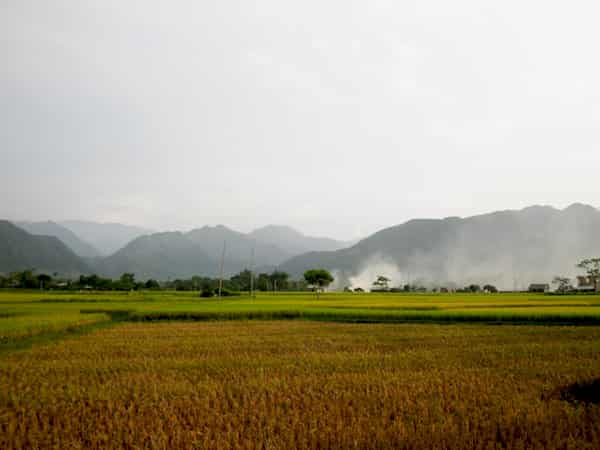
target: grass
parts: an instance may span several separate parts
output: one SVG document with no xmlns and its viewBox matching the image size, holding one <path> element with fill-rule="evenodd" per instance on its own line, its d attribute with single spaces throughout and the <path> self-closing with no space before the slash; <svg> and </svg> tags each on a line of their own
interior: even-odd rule
<svg viewBox="0 0 600 450">
<path fill-rule="evenodd" d="M 447 325 L 348 324 L 301 321 L 256 321 L 191 323 L 127 323 L 0 357 L 0 448 L 298 448 L 600 448 L 600 404 L 564 401 L 560 393 L 577 383 L 593 383 L 600 373 L 600 327 Z"/>
<path fill-rule="evenodd" d="M 19 340 L 46 334 L 56 335 L 65 330 L 111 320 L 152 321 L 165 320 L 239 320 L 260 319 L 265 320 L 296 319 L 347 322 L 384 323 L 515 323 L 600 325 L 600 296 L 547 296 L 535 294 L 510 294 L 488 295 L 458 294 L 361 294 L 333 293 L 322 295 L 318 300 L 310 293 L 258 294 L 257 298 L 239 297 L 222 299 L 201 299 L 197 293 L 177 292 L 93 292 L 89 293 L 24 291 L 0 291 L 0 349 Z"/>
</svg>

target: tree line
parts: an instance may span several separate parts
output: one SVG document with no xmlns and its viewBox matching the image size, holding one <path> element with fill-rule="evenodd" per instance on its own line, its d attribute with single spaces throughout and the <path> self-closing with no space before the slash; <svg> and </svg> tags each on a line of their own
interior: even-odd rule
<svg viewBox="0 0 600 450">
<path fill-rule="evenodd" d="M 113 290 L 120 291 L 143 290 L 168 290 L 187 291 L 216 292 L 220 283 L 220 279 L 203 276 L 193 276 L 189 278 L 178 278 L 173 280 L 161 281 L 153 279 L 137 280 L 134 273 L 125 273 L 116 279 L 107 278 L 95 274 L 89 275 L 82 275 L 76 279 L 67 279 L 59 277 L 56 273 L 50 275 L 43 273 L 37 274 L 31 269 L 11 273 L 7 275 L 0 275 L 0 288 L 58 290 Z M 222 292 L 228 295 L 238 292 L 254 290 L 263 292 L 276 291 L 300 291 L 309 289 L 308 283 L 305 279 L 295 280 L 290 279 L 289 274 L 276 270 L 270 273 L 252 274 L 248 269 L 222 281 Z"/>
</svg>

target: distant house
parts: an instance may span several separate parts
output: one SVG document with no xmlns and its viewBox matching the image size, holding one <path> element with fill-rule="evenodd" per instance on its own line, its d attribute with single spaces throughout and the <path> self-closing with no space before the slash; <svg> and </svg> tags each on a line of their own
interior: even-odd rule
<svg viewBox="0 0 600 450">
<path fill-rule="evenodd" d="M 577 279 L 578 283 L 577 284 L 576 290 L 580 292 L 600 292 L 600 281 L 597 277 L 589 276 L 578 276 Z"/>
<path fill-rule="evenodd" d="M 528 289 L 528 292 L 535 293 L 545 293 L 549 292 L 550 288 L 550 284 L 541 284 L 535 283 L 530 285 Z"/>
</svg>

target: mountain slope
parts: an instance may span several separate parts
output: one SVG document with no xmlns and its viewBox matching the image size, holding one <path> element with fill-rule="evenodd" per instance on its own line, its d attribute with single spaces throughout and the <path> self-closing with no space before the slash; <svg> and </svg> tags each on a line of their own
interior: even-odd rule
<svg viewBox="0 0 600 450">
<path fill-rule="evenodd" d="M 90 244 L 81 239 L 74 233 L 65 227 L 50 221 L 45 222 L 14 222 L 15 225 L 34 235 L 51 236 L 57 237 L 62 242 L 66 245 L 76 254 L 81 257 L 88 258 L 93 258 L 101 256 L 100 252 Z"/>
<path fill-rule="evenodd" d="M 29 269 L 34 269 L 39 272 L 53 273 L 57 272 L 63 276 L 89 272 L 89 268 L 86 263 L 57 238 L 52 236 L 39 236 L 33 235 L 7 221 L 0 221 L 0 272 L 5 273 Z"/>
<path fill-rule="evenodd" d="M 212 227 L 207 226 L 187 232 L 187 237 L 197 244 L 209 255 L 216 260 L 220 260 L 222 255 L 223 243 L 226 242 L 226 260 L 231 264 L 233 263 L 235 267 L 248 267 L 251 261 L 252 252 L 254 248 L 254 266 L 273 266 L 281 263 L 293 255 L 286 252 L 277 246 L 270 243 L 263 242 L 253 239 L 248 235 L 232 230 L 222 225 Z"/>
<path fill-rule="evenodd" d="M 174 232 L 158 233 L 137 238 L 109 257 L 97 262 L 97 270 L 104 275 L 114 277 L 118 276 L 125 272 L 133 272 L 139 279 L 154 278 L 160 279 L 189 277 L 195 275 L 218 276 L 223 250 L 223 243 L 226 242 L 226 248 L 224 264 L 224 274 L 229 276 L 250 267 L 252 251 L 254 249 L 254 267 L 267 266 L 271 267 L 283 261 L 289 256 L 277 247 L 256 242 L 243 234 L 220 225 L 215 227 L 205 227 L 193 230 L 188 233 Z"/>
<path fill-rule="evenodd" d="M 273 245 L 278 247 L 290 256 L 297 255 L 311 251 L 332 251 L 344 248 L 349 247 L 352 243 L 339 241 L 332 239 L 306 236 L 291 227 L 278 225 L 269 225 L 250 232 L 247 236 L 261 243 Z"/>
<path fill-rule="evenodd" d="M 493 283 L 504 288 L 523 288 L 532 282 L 548 282 L 557 274 L 573 275 L 577 272 L 574 266 L 580 259 L 600 255 L 600 211 L 585 205 L 575 204 L 561 211 L 553 208 L 536 206 L 517 211 L 503 211 L 463 219 L 451 218 L 436 220 L 412 220 L 404 224 L 385 229 L 361 241 L 352 247 L 333 252 L 312 252 L 292 258 L 281 265 L 281 269 L 299 277 L 304 270 L 313 267 L 323 267 L 337 272 L 339 281 L 369 287 L 377 274 L 388 275 L 396 285 L 416 281 L 433 284 L 464 283 Z"/>
<path fill-rule="evenodd" d="M 152 278 L 162 280 L 190 277 L 194 275 L 201 275 L 216 276 L 218 263 L 214 260 L 196 244 L 181 232 L 165 232 L 139 237 L 114 254 L 98 262 L 96 268 L 104 276 L 117 277 L 126 272 L 134 273 L 138 279 L 145 279 Z"/>
<path fill-rule="evenodd" d="M 141 227 L 125 225 L 116 223 L 99 223 L 87 221 L 64 221 L 59 223 L 96 248 L 103 255 L 110 255 L 117 251 L 136 238 L 145 235 L 153 233 L 153 231 Z"/>
</svg>

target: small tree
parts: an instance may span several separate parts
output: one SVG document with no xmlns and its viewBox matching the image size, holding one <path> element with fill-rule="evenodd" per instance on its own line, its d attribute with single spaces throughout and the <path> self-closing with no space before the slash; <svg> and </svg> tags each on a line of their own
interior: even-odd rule
<svg viewBox="0 0 600 450">
<path fill-rule="evenodd" d="M 373 282 L 373 286 L 378 290 L 388 290 L 389 286 L 390 279 L 384 276 L 380 275 L 379 275 L 375 281 Z"/>
<path fill-rule="evenodd" d="M 156 289 L 160 288 L 160 284 L 156 280 L 152 279 L 148 279 L 144 285 L 145 288 L 148 289 Z"/>
<path fill-rule="evenodd" d="M 200 297 L 201 297 L 207 298 L 214 297 L 214 290 L 210 283 L 206 281 L 202 283 Z"/>
<path fill-rule="evenodd" d="M 52 277 L 46 274 L 41 274 L 36 277 L 39 283 L 40 287 L 40 289 L 48 288 L 50 284 L 52 281 Z"/>
<path fill-rule="evenodd" d="M 269 280 L 273 290 L 274 291 L 278 289 L 286 289 L 288 281 L 289 275 L 284 272 L 275 270 L 272 274 L 269 275 Z"/>
<path fill-rule="evenodd" d="M 265 273 L 260 273 L 257 278 L 255 288 L 259 290 L 260 291 L 268 291 L 270 282 L 270 279 L 269 274 Z"/>
<path fill-rule="evenodd" d="M 484 292 L 491 293 L 497 293 L 498 291 L 498 290 L 495 286 L 490 284 L 486 284 L 483 288 Z"/>
<path fill-rule="evenodd" d="M 477 284 L 472 284 L 467 287 L 466 286 L 466 290 L 473 293 L 477 293 L 481 291 L 481 287 Z"/>
<path fill-rule="evenodd" d="M 577 267 L 585 270 L 587 274 L 594 286 L 597 291 L 600 287 L 600 258 L 592 258 L 588 259 L 584 259 L 579 264 L 578 262 Z"/>
<path fill-rule="evenodd" d="M 313 290 L 314 290 L 318 300 L 319 296 L 319 291 L 326 287 L 335 280 L 334 279 L 330 272 L 324 269 L 312 269 L 304 272 L 304 278 L 309 285 L 313 286 Z"/>
<path fill-rule="evenodd" d="M 570 279 L 566 277 L 555 276 L 552 282 L 553 284 L 557 285 L 557 287 L 556 291 L 560 293 L 565 293 L 571 290 L 572 289 L 570 281 Z"/>
</svg>

